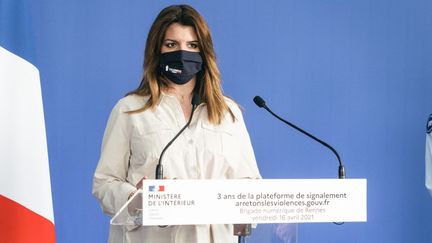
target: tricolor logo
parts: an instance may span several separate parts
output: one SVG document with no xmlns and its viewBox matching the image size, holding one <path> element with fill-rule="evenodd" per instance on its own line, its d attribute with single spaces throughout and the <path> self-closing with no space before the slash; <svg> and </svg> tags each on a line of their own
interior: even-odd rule
<svg viewBox="0 0 432 243">
<path fill-rule="evenodd" d="M 151 185 L 148 187 L 148 191 L 151 192 L 164 192 L 165 190 L 165 186 L 163 185 L 154 186 L 156 185 Z"/>
</svg>

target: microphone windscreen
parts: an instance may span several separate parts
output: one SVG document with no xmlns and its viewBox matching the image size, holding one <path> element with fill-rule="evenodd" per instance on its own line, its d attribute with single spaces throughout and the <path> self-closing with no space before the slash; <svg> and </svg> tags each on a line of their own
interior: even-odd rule
<svg viewBox="0 0 432 243">
<path fill-rule="evenodd" d="M 264 100 L 259 96 L 255 96 L 253 100 L 256 105 L 261 108 L 265 107 L 266 105 Z"/>
</svg>

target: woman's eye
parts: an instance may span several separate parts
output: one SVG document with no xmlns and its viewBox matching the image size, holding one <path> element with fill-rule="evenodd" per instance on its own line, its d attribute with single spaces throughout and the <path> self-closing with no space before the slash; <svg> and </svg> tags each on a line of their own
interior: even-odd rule
<svg viewBox="0 0 432 243">
<path fill-rule="evenodd" d="M 191 43 L 190 45 L 189 43 L 189 48 L 196 49 L 198 48 L 198 44 Z"/>
<path fill-rule="evenodd" d="M 168 43 L 167 42 L 166 47 L 171 48 L 173 48 L 177 45 L 174 43 Z"/>
</svg>

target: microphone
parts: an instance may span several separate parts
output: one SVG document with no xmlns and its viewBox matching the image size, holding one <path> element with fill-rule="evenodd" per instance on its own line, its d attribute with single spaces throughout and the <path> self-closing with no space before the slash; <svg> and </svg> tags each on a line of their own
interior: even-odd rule
<svg viewBox="0 0 432 243">
<path fill-rule="evenodd" d="M 325 142 L 317 138 L 313 135 L 309 133 L 295 125 L 285 120 L 277 115 L 268 108 L 264 100 L 259 96 L 255 96 L 253 100 L 254 102 L 258 107 L 266 109 L 268 112 L 278 119 L 292 127 L 304 134 L 328 148 L 335 154 L 339 162 L 338 175 L 339 179 L 344 179 L 346 178 L 345 171 L 342 161 L 339 155 L 335 149 L 331 146 Z"/>
<path fill-rule="evenodd" d="M 156 167 L 155 175 L 155 179 L 163 179 L 163 169 L 162 160 L 163 156 L 166 151 L 170 146 L 179 136 L 190 124 L 192 120 L 194 112 L 196 108 L 200 103 L 200 98 L 198 94 L 194 92 L 193 94 L 192 101 L 192 110 L 188 121 L 186 124 L 173 138 L 164 148 L 161 153 L 158 163 Z"/>
</svg>

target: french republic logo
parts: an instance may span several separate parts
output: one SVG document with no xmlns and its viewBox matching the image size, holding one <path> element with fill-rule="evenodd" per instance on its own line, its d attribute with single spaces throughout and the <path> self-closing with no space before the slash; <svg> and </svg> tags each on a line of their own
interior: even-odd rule
<svg viewBox="0 0 432 243">
<path fill-rule="evenodd" d="M 148 189 L 149 192 L 164 192 L 165 190 L 165 186 L 163 185 L 156 186 L 154 185 L 150 185 Z"/>
</svg>

